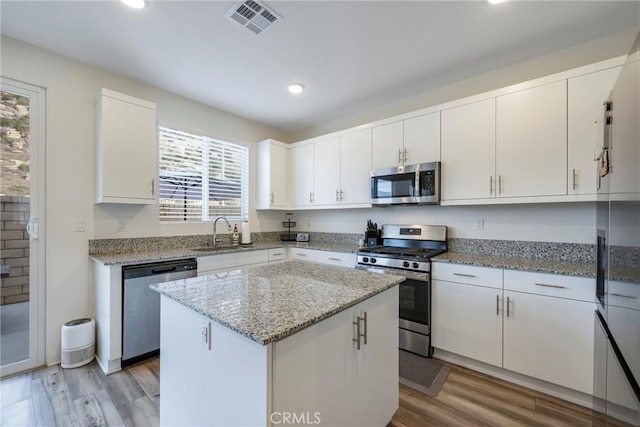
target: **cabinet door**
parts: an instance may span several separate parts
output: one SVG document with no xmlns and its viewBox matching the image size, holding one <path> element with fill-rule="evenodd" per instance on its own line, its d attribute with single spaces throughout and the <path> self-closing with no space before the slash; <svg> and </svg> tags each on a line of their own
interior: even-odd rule
<svg viewBox="0 0 640 427">
<path fill-rule="evenodd" d="M 313 179 L 314 181 L 313 167 L 314 149 L 312 144 L 294 146 L 290 150 L 290 170 L 291 174 L 290 187 L 290 199 L 293 207 L 310 206 L 313 194 Z"/>
<path fill-rule="evenodd" d="M 499 197 L 516 197 L 562 195 L 567 193 L 567 99 L 566 80 L 508 94 L 497 98 L 496 117 L 496 151 Z"/>
<path fill-rule="evenodd" d="M 504 344 L 504 368 L 589 394 L 593 392 L 594 315 L 595 305 L 592 303 L 509 291 L 505 291 Z"/>
<path fill-rule="evenodd" d="M 155 203 L 155 180 L 157 173 L 157 146 L 156 113 L 155 109 L 103 95 L 97 112 L 98 152 L 97 202 L 105 202 L 147 204 Z"/>
<path fill-rule="evenodd" d="M 270 180 L 272 197 L 271 200 L 271 206 L 275 208 L 282 208 L 286 207 L 287 195 L 287 149 L 278 145 L 271 144 Z"/>
<path fill-rule="evenodd" d="M 620 67 L 617 67 L 577 77 L 568 80 L 568 194 L 596 194 L 597 166 L 595 159 L 599 154 L 602 145 L 603 133 L 603 103 L 607 98 L 620 71 Z"/>
<path fill-rule="evenodd" d="M 403 121 L 396 122 L 372 128 L 372 169 L 376 169 L 396 167 L 402 165 L 403 131 Z"/>
<path fill-rule="evenodd" d="M 403 154 L 403 159 L 405 164 L 413 164 L 440 161 L 440 112 L 433 113 L 409 119 L 404 121 L 404 136 L 403 141 L 404 145 Z"/>
<path fill-rule="evenodd" d="M 370 182 L 372 131 L 370 128 L 341 136 L 340 169 L 342 197 L 341 203 L 345 204 L 370 204 Z"/>
<path fill-rule="evenodd" d="M 494 197 L 496 188 L 495 183 L 495 98 L 481 101 L 442 111 L 442 129 L 441 180 L 442 200 L 486 199 Z"/>
<path fill-rule="evenodd" d="M 314 196 L 313 201 L 314 205 L 334 205 L 339 203 L 340 179 L 340 137 L 318 141 L 313 144 L 314 156 L 314 181 Z"/>
<path fill-rule="evenodd" d="M 357 399 L 356 408 L 357 412 L 356 421 L 356 426 L 383 426 L 387 425 L 397 410 L 399 401 L 398 390 L 398 320 L 399 290 L 396 286 L 373 297 L 359 304 L 356 308 L 359 315 L 367 312 L 366 344 L 361 339 L 361 350 L 356 349 L 357 359 Z"/>
<path fill-rule="evenodd" d="M 345 310 L 273 344 L 272 385 L 272 413 L 283 412 L 299 414 L 308 413 L 311 421 L 315 420 L 315 413 L 319 415 L 322 425 L 333 426 L 356 426 L 356 379 L 354 331 L 355 308 Z M 398 386 L 397 382 L 391 387 L 397 390 Z M 397 353 L 397 341 L 394 346 Z"/>
<path fill-rule="evenodd" d="M 502 290 L 435 280 L 433 284 L 432 340 L 434 347 L 497 366 L 502 367 Z"/>
</svg>

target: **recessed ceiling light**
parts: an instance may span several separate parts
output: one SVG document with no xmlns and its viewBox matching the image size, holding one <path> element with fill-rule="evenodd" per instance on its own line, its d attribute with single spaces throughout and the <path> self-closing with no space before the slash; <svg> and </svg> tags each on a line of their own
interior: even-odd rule
<svg viewBox="0 0 640 427">
<path fill-rule="evenodd" d="M 123 3 L 132 8 L 137 9 L 143 9 L 146 5 L 146 0 L 121 0 Z"/>
<path fill-rule="evenodd" d="M 487 0 L 488 3 L 493 4 L 498 4 L 503 2 L 507 0 Z"/>
<path fill-rule="evenodd" d="M 305 88 L 304 85 L 303 85 L 299 83 L 293 83 L 289 85 L 288 88 L 290 92 L 295 94 L 299 94 L 304 91 Z"/>
</svg>

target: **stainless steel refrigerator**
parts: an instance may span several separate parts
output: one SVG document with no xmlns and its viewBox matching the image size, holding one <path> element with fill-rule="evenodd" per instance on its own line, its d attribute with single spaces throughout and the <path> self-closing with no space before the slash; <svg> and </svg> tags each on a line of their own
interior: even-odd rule
<svg viewBox="0 0 640 427">
<path fill-rule="evenodd" d="M 640 427 L 640 187 L 640 35 L 639 33 L 609 97 L 604 106 L 604 132 L 598 166 L 599 187 L 596 211 L 596 249 L 597 255 L 595 333 L 594 394 L 594 425 L 611 425 L 620 420 Z"/>
</svg>

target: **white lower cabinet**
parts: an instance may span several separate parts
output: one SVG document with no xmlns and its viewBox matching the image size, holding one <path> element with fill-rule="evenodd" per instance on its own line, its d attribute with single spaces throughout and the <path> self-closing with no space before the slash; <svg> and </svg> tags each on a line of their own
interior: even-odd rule
<svg viewBox="0 0 640 427">
<path fill-rule="evenodd" d="M 197 259 L 198 265 L 197 271 L 199 276 L 203 276 L 212 273 L 230 270 L 239 267 L 254 267 L 266 265 L 270 264 L 270 251 L 280 251 L 284 256 L 284 247 L 276 250 L 263 250 L 215 255 L 200 257 Z"/>
<path fill-rule="evenodd" d="M 297 260 L 306 261 L 338 266 L 353 267 L 357 264 L 357 256 L 352 253 L 335 252 L 331 251 L 317 250 L 305 248 L 301 248 L 291 247 L 291 260 Z"/>
<path fill-rule="evenodd" d="M 432 270 L 433 286 L 432 338 L 434 347 L 537 379 L 589 394 L 593 393 L 594 309 L 595 281 L 591 278 L 467 266 L 434 262 Z M 502 271 L 502 281 L 497 279 Z"/>
<path fill-rule="evenodd" d="M 398 331 L 398 287 L 394 287 L 274 344 L 273 349 L 273 361 L 272 414 L 287 413 L 304 414 L 311 420 L 319 420 L 320 425 L 384 426 L 390 421 L 398 407 L 398 353 L 397 349 Z M 352 340 L 357 337 L 355 322 L 359 322 L 363 333 L 366 312 L 366 338 L 361 337 L 360 346 Z"/>
</svg>

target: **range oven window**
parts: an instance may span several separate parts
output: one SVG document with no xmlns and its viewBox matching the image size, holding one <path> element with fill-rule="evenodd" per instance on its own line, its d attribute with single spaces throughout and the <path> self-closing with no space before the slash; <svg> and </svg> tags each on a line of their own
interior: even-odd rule
<svg viewBox="0 0 640 427">
<path fill-rule="evenodd" d="M 372 179 L 372 198 L 384 198 L 407 197 L 413 197 L 415 192 L 415 187 L 414 183 L 415 177 L 415 173 L 407 173 L 405 174 L 398 174 L 374 177 Z"/>
<path fill-rule="evenodd" d="M 412 321 L 420 324 L 429 325 L 429 313 L 430 299 L 428 282 L 408 279 L 399 285 L 399 315 L 400 319 Z"/>
</svg>

